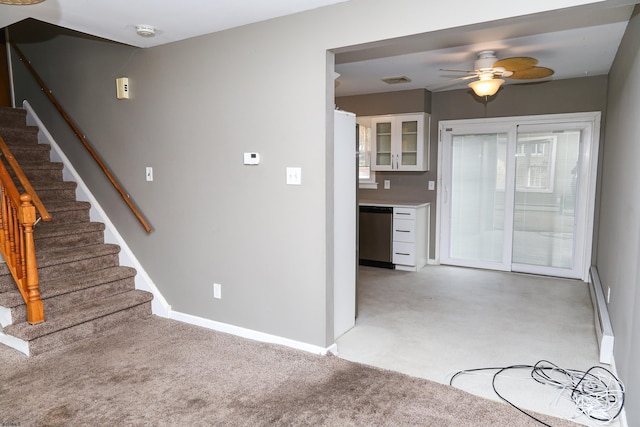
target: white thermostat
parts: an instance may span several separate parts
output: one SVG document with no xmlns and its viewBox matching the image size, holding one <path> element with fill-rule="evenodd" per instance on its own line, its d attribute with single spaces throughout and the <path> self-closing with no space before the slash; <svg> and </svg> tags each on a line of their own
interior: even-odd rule
<svg viewBox="0 0 640 427">
<path fill-rule="evenodd" d="M 256 165 L 260 163 L 260 157 L 259 153 L 251 152 L 247 152 L 249 153 L 244 153 L 244 164 L 247 165 Z"/>
</svg>

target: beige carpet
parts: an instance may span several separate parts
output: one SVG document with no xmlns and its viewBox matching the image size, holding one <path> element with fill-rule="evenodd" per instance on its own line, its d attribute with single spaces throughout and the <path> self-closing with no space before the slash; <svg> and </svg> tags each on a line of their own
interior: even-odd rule
<svg viewBox="0 0 640 427">
<path fill-rule="evenodd" d="M 400 426 L 474 426 L 511 427 L 540 425 L 507 405 L 479 398 L 451 387 L 351 362 L 332 356 L 317 356 L 283 347 L 255 342 L 166 319 L 154 317 L 114 331 L 107 336 L 85 340 L 65 349 L 30 358 L 0 345 L 0 425 L 41 426 Z M 562 427 L 576 424 L 546 416 L 539 416 L 552 426 Z"/>
</svg>

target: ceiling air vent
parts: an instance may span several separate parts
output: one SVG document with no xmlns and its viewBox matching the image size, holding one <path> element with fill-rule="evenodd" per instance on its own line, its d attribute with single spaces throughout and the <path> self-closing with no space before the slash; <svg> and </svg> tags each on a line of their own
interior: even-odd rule
<svg viewBox="0 0 640 427">
<path fill-rule="evenodd" d="M 390 77 L 387 77 L 380 79 L 389 85 L 406 83 L 412 82 L 410 78 L 406 76 L 394 76 Z"/>
</svg>

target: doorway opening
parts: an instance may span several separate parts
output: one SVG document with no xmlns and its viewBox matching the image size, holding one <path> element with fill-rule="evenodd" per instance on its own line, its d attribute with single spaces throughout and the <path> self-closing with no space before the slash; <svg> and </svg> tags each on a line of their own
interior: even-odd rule
<svg viewBox="0 0 640 427">
<path fill-rule="evenodd" d="M 440 123 L 439 172 L 440 197 L 437 206 L 439 219 L 436 255 L 442 264 L 588 280 L 592 240 L 600 112 L 487 119 L 444 121 Z"/>
</svg>

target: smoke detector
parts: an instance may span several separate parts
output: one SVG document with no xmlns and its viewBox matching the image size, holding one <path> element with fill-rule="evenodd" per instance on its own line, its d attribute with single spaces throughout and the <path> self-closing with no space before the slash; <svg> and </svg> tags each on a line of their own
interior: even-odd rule
<svg viewBox="0 0 640 427">
<path fill-rule="evenodd" d="M 150 25 L 136 25 L 136 32 L 139 36 L 148 38 L 150 37 L 154 37 L 156 33 L 156 28 Z"/>
</svg>

